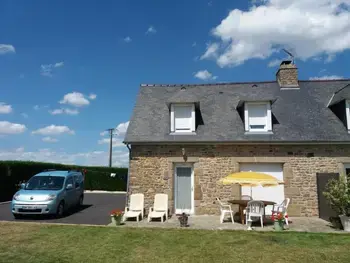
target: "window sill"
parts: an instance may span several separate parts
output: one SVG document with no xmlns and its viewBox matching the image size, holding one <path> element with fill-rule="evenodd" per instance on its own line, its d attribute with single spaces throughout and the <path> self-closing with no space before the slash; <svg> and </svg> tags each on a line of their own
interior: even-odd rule
<svg viewBox="0 0 350 263">
<path fill-rule="evenodd" d="M 274 133 L 271 131 L 247 131 L 243 134 L 248 135 L 270 135 Z"/>
<path fill-rule="evenodd" d="M 172 132 L 168 135 L 196 135 L 196 132 Z"/>
</svg>

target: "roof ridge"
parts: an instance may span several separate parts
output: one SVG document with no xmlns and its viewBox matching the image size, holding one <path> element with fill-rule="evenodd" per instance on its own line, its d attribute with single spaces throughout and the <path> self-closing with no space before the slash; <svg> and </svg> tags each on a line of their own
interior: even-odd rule
<svg viewBox="0 0 350 263">
<path fill-rule="evenodd" d="M 252 81 L 249 81 L 245 82 L 225 82 L 207 83 L 202 83 L 188 84 L 184 83 L 176 84 L 159 84 L 155 83 L 153 84 L 149 84 L 143 83 L 139 85 L 142 87 L 180 87 L 184 86 L 188 87 L 193 86 L 212 86 L 223 85 L 242 84 L 247 84 L 266 83 L 275 83 L 278 81 L 255 81 L 257 82 Z"/>
<path fill-rule="evenodd" d="M 299 82 L 328 82 L 343 81 L 350 81 L 350 78 L 344 78 L 342 79 L 323 79 L 307 80 L 299 80 Z"/>
<path fill-rule="evenodd" d="M 207 83 L 187 84 L 186 83 L 174 84 L 167 84 L 155 83 L 151 84 L 141 83 L 140 86 L 143 87 L 180 87 L 187 86 L 185 87 L 205 86 L 211 86 L 226 85 L 245 84 L 262 84 L 273 83 L 277 83 L 277 81 L 273 80 L 275 81 L 257 81 L 237 82 L 227 82 Z M 347 78 L 343 79 L 334 79 L 320 80 L 322 79 L 316 80 L 299 80 L 299 82 L 321 82 L 350 81 L 350 78 Z"/>
</svg>

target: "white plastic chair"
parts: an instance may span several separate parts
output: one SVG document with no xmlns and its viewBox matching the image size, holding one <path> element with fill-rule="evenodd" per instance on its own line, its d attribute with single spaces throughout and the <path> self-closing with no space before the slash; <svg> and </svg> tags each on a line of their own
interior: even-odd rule
<svg viewBox="0 0 350 263">
<path fill-rule="evenodd" d="M 221 215 L 220 216 L 220 223 L 223 223 L 224 218 L 226 213 L 230 214 L 232 222 L 233 225 L 234 223 L 234 221 L 233 212 L 231 208 L 231 205 L 222 203 L 223 202 L 219 199 L 221 198 L 216 198 L 216 199 L 218 202 L 220 206 Z"/>
<path fill-rule="evenodd" d="M 143 219 L 144 213 L 144 195 L 139 193 L 140 194 L 132 194 L 130 195 L 130 199 L 129 206 L 127 207 L 125 207 L 125 213 L 124 211 L 123 221 L 125 221 L 129 218 L 134 218 L 135 216 L 138 223 L 139 219 L 139 218 L 141 214 L 141 220 Z"/>
<path fill-rule="evenodd" d="M 241 198 L 241 200 L 250 200 L 248 201 L 253 200 L 251 196 L 247 195 L 242 195 Z M 244 209 L 243 212 L 243 214 L 247 215 L 246 214 L 246 209 Z"/>
<path fill-rule="evenodd" d="M 252 220 L 251 217 L 260 217 L 261 226 L 263 229 L 263 225 L 264 209 L 265 207 L 263 202 L 262 201 L 252 200 L 254 201 L 249 201 L 247 205 L 246 222 L 248 222 L 248 220 Z"/>
<path fill-rule="evenodd" d="M 161 221 L 162 223 L 165 215 L 166 220 L 168 220 L 168 195 L 166 194 L 156 194 L 154 200 L 154 206 L 152 207 L 150 207 L 148 215 L 148 221 L 149 223 L 152 219 L 153 218 L 161 218 Z"/>
<path fill-rule="evenodd" d="M 283 213 L 285 217 L 286 226 L 287 225 L 289 225 L 288 218 L 287 210 L 290 202 L 290 198 L 286 198 L 281 204 L 277 204 L 273 205 L 272 212 L 272 214 Z"/>
</svg>

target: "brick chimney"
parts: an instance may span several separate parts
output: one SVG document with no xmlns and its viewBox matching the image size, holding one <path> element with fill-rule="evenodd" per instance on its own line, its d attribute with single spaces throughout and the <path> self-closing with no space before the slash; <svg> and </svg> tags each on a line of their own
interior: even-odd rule
<svg viewBox="0 0 350 263">
<path fill-rule="evenodd" d="M 282 61 L 278 70 L 276 74 L 276 77 L 277 81 L 281 88 L 297 88 L 299 87 L 298 82 L 298 71 L 296 66 L 292 61 L 288 60 L 284 61 Z"/>
</svg>

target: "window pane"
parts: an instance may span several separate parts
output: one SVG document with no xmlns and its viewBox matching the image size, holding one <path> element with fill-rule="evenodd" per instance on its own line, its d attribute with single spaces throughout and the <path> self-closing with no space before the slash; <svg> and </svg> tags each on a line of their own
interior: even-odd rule
<svg viewBox="0 0 350 263">
<path fill-rule="evenodd" d="M 187 130 L 191 129 L 192 113 L 192 106 L 177 106 L 174 108 L 175 120 L 175 130 Z"/>
<path fill-rule="evenodd" d="M 74 185 L 73 184 L 73 178 L 71 177 L 70 176 L 67 180 L 67 185 L 70 184 Z"/>
<path fill-rule="evenodd" d="M 249 125 L 252 126 L 259 126 L 263 125 L 265 127 L 266 125 L 267 111 L 267 107 L 265 104 L 261 104 L 253 105 L 255 104 L 250 104 L 248 109 Z"/>
<path fill-rule="evenodd" d="M 260 130 L 265 129 L 265 125 L 250 125 L 250 129 L 253 130 L 257 129 Z"/>
</svg>

